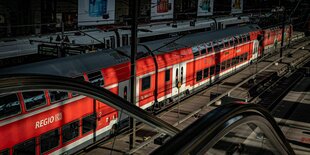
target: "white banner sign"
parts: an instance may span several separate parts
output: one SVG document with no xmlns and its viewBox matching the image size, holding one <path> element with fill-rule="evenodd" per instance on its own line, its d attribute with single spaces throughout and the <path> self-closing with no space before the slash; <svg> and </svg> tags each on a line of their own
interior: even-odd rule
<svg viewBox="0 0 310 155">
<path fill-rule="evenodd" d="M 168 19 L 173 18 L 174 2 L 174 0 L 152 0 L 151 3 L 151 20 L 164 19 Z"/>
<path fill-rule="evenodd" d="M 231 11 L 232 14 L 242 13 L 243 11 L 243 0 L 232 0 Z"/>
<path fill-rule="evenodd" d="M 214 0 L 198 0 L 198 3 L 197 16 L 202 16 L 213 15 L 213 12 Z"/>
<path fill-rule="evenodd" d="M 81 26 L 94 25 L 113 24 L 115 20 L 115 0 L 78 0 L 78 25 Z"/>
</svg>

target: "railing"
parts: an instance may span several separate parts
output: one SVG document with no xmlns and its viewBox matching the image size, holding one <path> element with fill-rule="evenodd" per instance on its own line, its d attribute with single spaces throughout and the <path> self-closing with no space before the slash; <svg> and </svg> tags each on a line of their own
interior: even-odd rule
<svg viewBox="0 0 310 155">
<path fill-rule="evenodd" d="M 171 139 L 165 144 L 153 152 L 152 154 L 166 154 L 170 155 L 175 154 L 205 154 L 209 150 L 213 148 L 223 137 L 239 126 L 244 125 L 248 125 L 252 129 L 252 133 L 258 132 L 258 127 L 261 134 L 257 134 L 257 138 L 260 135 L 266 136 L 273 145 L 276 150 L 277 154 L 287 154 L 291 155 L 295 154 L 282 132 L 273 118 L 264 108 L 258 105 L 250 104 L 246 105 L 234 104 L 228 104 L 215 109 L 206 115 L 202 117 L 198 120 Z M 236 145 L 236 148 L 241 148 L 238 146 L 243 146 L 247 145 L 244 140 L 242 144 Z M 230 147 L 226 147 L 223 151 L 228 151 Z M 232 136 L 228 138 L 233 139 Z M 236 132 L 242 132 L 240 130 Z"/>
</svg>

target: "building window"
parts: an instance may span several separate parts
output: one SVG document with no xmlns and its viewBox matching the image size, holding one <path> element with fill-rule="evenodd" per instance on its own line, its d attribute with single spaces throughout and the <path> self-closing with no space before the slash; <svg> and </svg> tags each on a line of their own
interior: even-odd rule
<svg viewBox="0 0 310 155">
<path fill-rule="evenodd" d="M 51 131 L 42 135 L 40 138 L 40 152 L 43 153 L 52 149 L 58 146 L 59 144 L 59 130 L 57 129 L 52 131 Z"/>
<path fill-rule="evenodd" d="M 88 132 L 93 130 L 94 129 L 95 129 L 96 124 L 96 120 L 94 116 L 95 115 L 91 115 L 84 117 L 82 120 L 82 134 L 84 134 Z"/>
<path fill-rule="evenodd" d="M 196 74 L 196 82 L 200 81 L 201 79 L 202 81 L 202 71 L 198 71 Z"/>
<path fill-rule="evenodd" d="M 69 141 L 74 139 L 74 138 L 78 137 L 79 133 L 79 121 L 76 121 L 65 125 L 62 127 L 62 131 L 63 143 L 65 143 Z"/>
<path fill-rule="evenodd" d="M 167 69 L 165 72 L 165 82 L 171 81 L 170 80 L 170 69 Z"/>
<path fill-rule="evenodd" d="M 207 78 L 209 75 L 209 68 L 205 68 L 203 74 L 203 78 Z"/>
<path fill-rule="evenodd" d="M 0 119 L 15 115 L 20 113 L 21 111 L 21 109 L 20 104 L 18 98 L 16 94 L 2 94 L 4 95 L 0 95 Z"/>
<path fill-rule="evenodd" d="M 151 77 L 149 76 L 142 78 L 142 91 L 149 89 L 151 85 Z"/>
<path fill-rule="evenodd" d="M 57 91 L 49 91 L 49 98 L 50 96 L 51 103 L 55 103 L 59 101 L 61 101 L 67 99 L 68 99 L 68 94 L 67 92 Z"/>
<path fill-rule="evenodd" d="M 88 76 L 89 82 L 96 86 L 100 87 L 104 85 L 104 83 L 102 75 L 100 71 L 99 71 L 97 72 L 96 72 L 88 74 Z"/>
<path fill-rule="evenodd" d="M 14 155 L 27 154 L 36 154 L 35 145 L 36 147 L 35 142 L 35 138 L 32 139 L 27 141 L 26 141 L 22 143 L 18 144 L 16 146 L 15 145 L 13 149 L 13 153 Z"/>
<path fill-rule="evenodd" d="M 42 91 L 34 91 L 30 92 L 23 92 L 22 94 L 24 101 L 27 110 L 30 110 L 41 107 L 45 105 L 46 105 L 46 101 L 44 92 Z"/>
</svg>

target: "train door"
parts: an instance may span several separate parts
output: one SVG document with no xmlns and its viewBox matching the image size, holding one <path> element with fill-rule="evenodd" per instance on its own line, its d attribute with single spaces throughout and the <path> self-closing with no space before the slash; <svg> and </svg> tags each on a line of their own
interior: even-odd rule
<svg viewBox="0 0 310 155">
<path fill-rule="evenodd" d="M 120 82 L 118 86 L 118 92 L 119 96 L 130 102 L 130 80 L 125 80 L 127 81 Z"/>
<path fill-rule="evenodd" d="M 255 60 L 257 59 L 258 55 L 259 41 L 258 40 L 254 40 L 253 45 L 252 59 Z"/>
<path fill-rule="evenodd" d="M 177 95 L 180 91 L 180 93 L 186 90 L 186 64 L 184 61 L 183 63 L 177 64 L 173 66 L 173 76 L 172 80 L 173 84 L 172 92 L 172 96 Z"/>
</svg>

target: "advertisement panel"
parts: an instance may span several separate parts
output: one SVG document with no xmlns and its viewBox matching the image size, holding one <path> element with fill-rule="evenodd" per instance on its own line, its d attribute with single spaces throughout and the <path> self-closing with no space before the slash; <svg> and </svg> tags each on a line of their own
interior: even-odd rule
<svg viewBox="0 0 310 155">
<path fill-rule="evenodd" d="M 231 9 L 231 13 L 233 14 L 242 13 L 243 11 L 243 0 L 232 0 Z"/>
<path fill-rule="evenodd" d="M 213 15 L 213 12 L 214 0 L 198 0 L 197 15 L 198 16 L 202 16 Z"/>
<path fill-rule="evenodd" d="M 109 24 L 113 24 L 115 20 L 115 0 L 78 0 L 78 24 L 79 26 L 98 25 Z"/>
<path fill-rule="evenodd" d="M 151 20 L 166 19 L 168 19 L 173 18 L 174 2 L 174 0 L 152 0 L 151 3 Z"/>
</svg>

